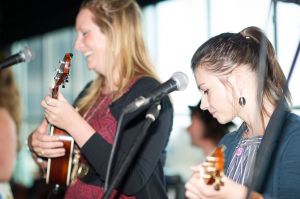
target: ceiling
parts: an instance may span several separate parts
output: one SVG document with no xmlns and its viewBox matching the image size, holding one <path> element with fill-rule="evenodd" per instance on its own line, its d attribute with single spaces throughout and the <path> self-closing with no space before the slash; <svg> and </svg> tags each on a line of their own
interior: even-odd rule
<svg viewBox="0 0 300 199">
<path fill-rule="evenodd" d="M 73 0 L 69 1 L 65 0 L 23 0 L 19 1 L 13 0 L 0 0 L 0 50 L 8 46 L 13 42 L 22 39 L 41 34 L 61 28 L 74 25 L 76 15 L 82 0 Z M 154 4 L 163 0 L 137 0 L 141 7 L 152 4 Z"/>
<path fill-rule="evenodd" d="M 8 46 L 13 42 L 22 39 L 41 34 L 61 28 L 69 26 L 73 26 L 75 23 L 75 17 L 82 1 L 83 0 L 23 0 L 19 1 L 15 0 L 0 0 L 0 50 Z M 164 0 L 137 0 L 141 7 L 148 5 L 157 3 Z M 296 3 L 300 5 L 300 0 L 279 0 L 285 2 L 291 2 Z"/>
</svg>

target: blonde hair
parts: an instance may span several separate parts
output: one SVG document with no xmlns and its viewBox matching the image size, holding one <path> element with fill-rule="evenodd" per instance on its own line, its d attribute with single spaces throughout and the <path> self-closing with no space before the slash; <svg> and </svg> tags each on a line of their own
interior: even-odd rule
<svg viewBox="0 0 300 199">
<path fill-rule="evenodd" d="M 0 70 L 0 107 L 6 109 L 14 121 L 16 125 L 17 131 L 17 133 L 19 133 L 21 121 L 21 106 L 19 90 L 14 78 L 12 70 L 8 68 L 4 70 Z"/>
<path fill-rule="evenodd" d="M 106 67 L 110 69 L 108 74 L 106 76 L 109 88 L 112 88 L 112 85 L 117 85 L 117 90 L 113 91 L 112 98 L 115 99 L 123 93 L 133 79 L 139 76 L 149 76 L 158 79 L 158 78 L 154 71 L 143 37 L 141 22 L 141 12 L 139 7 L 134 0 L 87 0 L 82 3 L 81 8 L 90 10 L 94 16 L 94 21 L 100 28 L 102 32 L 106 35 L 108 40 L 107 47 L 107 54 Z M 76 105 L 81 113 L 85 112 L 95 101 L 103 88 L 104 77 L 100 74 L 92 83 L 87 92 L 88 94 L 78 101 Z M 118 76 L 117 82 L 112 78 L 116 75 Z M 115 68 L 118 74 L 114 74 L 113 73 Z"/>
</svg>

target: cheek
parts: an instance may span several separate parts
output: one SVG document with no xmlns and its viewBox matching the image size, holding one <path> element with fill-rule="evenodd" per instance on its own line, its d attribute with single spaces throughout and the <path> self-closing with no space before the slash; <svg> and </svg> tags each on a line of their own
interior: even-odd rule
<svg viewBox="0 0 300 199">
<path fill-rule="evenodd" d="M 227 110 L 229 115 L 232 116 L 234 114 L 235 110 L 235 104 L 234 97 L 230 91 L 229 90 L 226 94 L 225 99 Z"/>
<path fill-rule="evenodd" d="M 197 120 L 193 123 L 192 128 L 192 133 L 193 133 L 195 138 L 197 138 L 202 137 L 203 131 L 204 126 L 203 126 L 202 122 L 201 122 Z"/>
<path fill-rule="evenodd" d="M 197 130 L 197 128 L 195 124 L 193 123 L 188 127 L 187 131 L 188 129 L 189 134 L 193 135 Z"/>
<path fill-rule="evenodd" d="M 207 96 L 207 100 L 209 104 L 211 111 L 222 111 L 222 105 L 224 104 L 225 100 L 224 95 L 223 93 L 218 91 L 219 92 L 209 93 Z"/>
<path fill-rule="evenodd" d="M 201 123 L 199 123 L 198 126 L 198 133 L 199 137 L 202 137 L 205 129 L 204 130 L 204 125 Z"/>
<path fill-rule="evenodd" d="M 82 40 L 85 45 L 90 48 L 93 46 L 93 41 L 92 43 L 93 39 L 92 36 L 89 35 L 85 37 L 84 36 L 83 40 Z"/>
<path fill-rule="evenodd" d="M 223 124 L 229 122 L 230 120 L 231 122 L 234 117 L 234 108 L 232 95 L 229 94 L 225 89 L 221 91 L 210 97 L 210 101 L 211 105 L 216 111 L 217 112 L 215 116 L 218 121 L 218 122 Z"/>
<path fill-rule="evenodd" d="M 220 108 L 222 107 L 227 108 L 229 104 L 231 104 L 232 99 L 231 95 L 230 95 L 225 87 L 221 86 L 218 90 L 218 92 L 217 92 L 211 97 L 212 99 L 218 106 Z"/>
<path fill-rule="evenodd" d="M 217 119 L 219 123 L 224 124 L 231 121 L 235 118 L 235 115 L 234 106 L 233 106 L 231 101 L 226 99 L 224 102 L 220 103 L 221 109 L 220 107 L 221 111 L 219 112 L 218 112 L 217 116 L 216 120 Z"/>
</svg>

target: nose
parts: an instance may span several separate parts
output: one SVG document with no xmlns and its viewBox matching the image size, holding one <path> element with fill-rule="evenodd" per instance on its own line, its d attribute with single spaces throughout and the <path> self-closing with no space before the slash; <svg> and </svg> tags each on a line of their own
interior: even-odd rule
<svg viewBox="0 0 300 199">
<path fill-rule="evenodd" d="M 82 43 L 79 37 L 80 36 L 77 36 L 74 44 L 74 49 L 78 51 L 80 51 L 82 46 Z"/>
<path fill-rule="evenodd" d="M 186 130 L 189 134 L 191 131 L 191 125 L 192 127 L 191 123 L 186 129 Z"/>
<path fill-rule="evenodd" d="M 205 110 L 207 110 L 209 106 L 207 99 L 207 98 L 204 94 L 201 99 L 200 109 Z"/>
</svg>

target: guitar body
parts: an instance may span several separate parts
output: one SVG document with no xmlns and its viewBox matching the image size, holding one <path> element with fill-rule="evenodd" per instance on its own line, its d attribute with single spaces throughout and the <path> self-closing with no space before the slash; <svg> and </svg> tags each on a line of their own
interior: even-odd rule
<svg viewBox="0 0 300 199">
<path fill-rule="evenodd" d="M 217 191 L 220 190 L 221 186 L 224 186 L 223 178 L 224 174 L 224 163 L 225 159 L 224 154 L 225 147 L 224 146 L 220 146 L 215 149 L 215 150 L 211 155 L 207 157 L 205 162 L 203 163 L 204 171 L 203 179 L 207 185 L 213 185 L 215 190 Z"/>
<path fill-rule="evenodd" d="M 74 139 L 65 132 L 64 130 L 51 126 L 50 135 L 59 135 L 60 139 L 63 143 L 66 151 L 65 155 L 60 157 L 54 158 L 49 158 L 48 161 L 46 179 L 46 183 L 56 184 L 60 185 L 67 186 L 70 184 L 71 176 L 72 165 L 74 146 Z"/>
<path fill-rule="evenodd" d="M 71 175 L 73 155 L 74 147 L 74 140 L 67 132 L 62 129 L 58 128 L 54 126 L 50 126 L 50 135 L 54 135 L 59 136 L 64 145 L 62 146 L 65 148 L 66 152 L 64 156 L 56 158 L 49 158 L 48 161 L 46 177 L 46 183 L 50 184 L 48 183 L 64 186 L 69 186 L 71 179 Z M 60 62 L 61 64 L 54 78 L 54 85 L 52 89 L 52 98 L 58 99 L 58 93 L 59 87 L 62 83 L 64 88 L 64 82 L 68 82 L 69 73 L 72 54 L 67 52 L 64 57 L 63 61 Z"/>
</svg>

